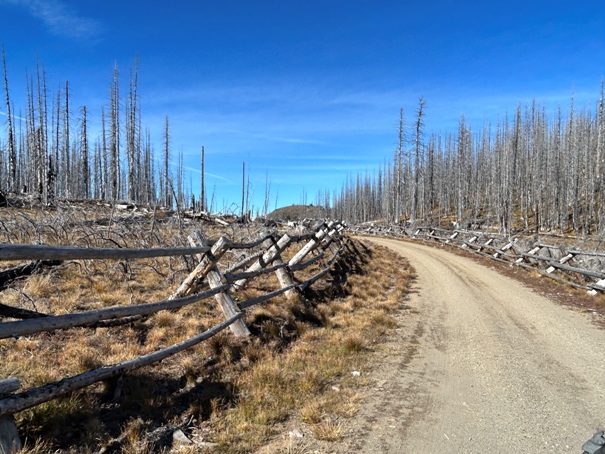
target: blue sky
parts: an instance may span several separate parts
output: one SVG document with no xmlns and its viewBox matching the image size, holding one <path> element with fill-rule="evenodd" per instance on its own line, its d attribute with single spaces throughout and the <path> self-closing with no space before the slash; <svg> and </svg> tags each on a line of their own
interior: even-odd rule
<svg viewBox="0 0 605 454">
<path fill-rule="evenodd" d="M 567 108 L 573 92 L 577 107 L 594 107 L 605 72 L 605 2 L 601 0 L 565 1 L 380 1 L 337 0 L 273 1 L 146 1 L 0 0 L 0 43 L 6 50 L 11 93 L 17 109 L 24 108 L 25 73 L 35 71 L 36 58 L 45 66 L 49 91 L 54 92 L 69 79 L 73 108 L 86 104 L 93 127 L 99 127 L 101 105 L 107 104 L 114 63 L 120 68 L 122 93 L 127 93 L 129 71 L 137 54 L 143 124 L 149 127 L 158 152 L 161 147 L 164 116 L 169 115 L 174 157 L 182 150 L 196 194 L 199 190 L 199 147 L 206 146 L 207 192 L 215 191 L 215 209 L 240 203 L 242 162 L 246 162 L 250 172 L 253 205 L 262 208 L 267 172 L 271 183 L 271 207 L 300 203 L 305 193 L 307 202 L 314 202 L 318 190 L 337 190 L 348 175 L 374 170 L 392 155 L 396 142 L 400 106 L 411 121 L 420 95 L 426 99 L 427 131 L 454 132 L 461 114 L 477 129 L 513 111 L 518 103 L 529 103 L 534 98 L 553 111 L 557 105 Z"/>
</svg>

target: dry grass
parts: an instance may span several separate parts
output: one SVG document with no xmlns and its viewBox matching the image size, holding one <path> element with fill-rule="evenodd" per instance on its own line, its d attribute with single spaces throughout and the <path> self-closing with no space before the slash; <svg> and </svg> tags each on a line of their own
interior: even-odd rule
<svg viewBox="0 0 605 454">
<path fill-rule="evenodd" d="M 188 351 L 152 367 L 89 388 L 19 413 L 16 419 L 29 448 L 24 452 L 97 452 L 101 447 L 118 445 L 121 452 L 159 452 L 170 440 L 149 439 L 148 434 L 161 426 L 181 427 L 195 440 L 218 442 L 220 452 L 247 452 L 278 441 L 276 451 L 295 452 L 300 446 L 289 438 L 282 443 L 279 433 L 289 424 L 300 424 L 317 439 L 338 440 L 346 433 L 346 419 L 355 414 L 360 398 L 356 388 L 364 383 L 364 376 L 352 377 L 352 370 L 363 370 L 365 358 L 395 323 L 390 314 L 398 307 L 412 274 L 408 266 L 385 250 L 353 243 L 346 258 L 337 262 L 327 282 L 319 282 L 303 296 L 287 299 L 283 296 L 252 310 L 246 321 L 254 335 L 248 340 L 239 340 L 226 331 Z M 198 334 L 222 319 L 213 299 L 176 311 L 163 311 L 141 322 L 110 328 L 81 328 L 0 341 L 0 378 L 16 376 L 25 389 L 148 353 Z M 167 297 L 186 275 L 189 266 L 179 258 L 122 262 L 74 261 L 15 283 L 0 293 L 3 303 L 51 314 L 60 314 L 105 307 L 157 301 Z M 22 233 L 1 240 L 32 242 L 36 237 L 47 243 L 104 245 L 113 241 L 125 246 L 186 245 L 186 234 L 172 225 L 155 226 L 150 236 L 150 224 L 119 226 L 93 233 L 77 226 L 69 234 L 57 227 L 58 222 L 31 211 Z M 250 283 L 235 297 L 241 301 L 279 288 L 273 273 Z M 297 279 L 305 279 L 319 271 L 321 263 L 297 274 Z M 240 259 L 236 254 L 226 256 L 224 268 Z M 284 261 L 295 253 L 300 244 L 283 252 Z M 9 225 L 15 218 L 3 219 L 0 211 L 0 224 Z M 231 232 L 236 241 L 240 232 Z"/>
</svg>

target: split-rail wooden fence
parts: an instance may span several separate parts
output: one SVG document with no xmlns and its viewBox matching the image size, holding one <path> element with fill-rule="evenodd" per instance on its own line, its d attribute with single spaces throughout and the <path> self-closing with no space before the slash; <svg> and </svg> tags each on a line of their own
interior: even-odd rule
<svg viewBox="0 0 605 454">
<path fill-rule="evenodd" d="M 235 336 L 251 335 L 244 321 L 246 309 L 284 294 L 288 296 L 303 290 L 329 273 L 333 264 L 346 247 L 345 227 L 343 223 L 332 221 L 317 223 L 307 234 L 299 235 L 268 233 L 251 243 L 235 243 L 223 236 L 212 245 L 199 246 L 193 237 L 188 238 L 193 247 L 187 248 L 122 249 L 61 247 L 55 246 L 0 244 L 0 260 L 124 260 L 155 257 L 192 255 L 199 259 L 197 266 L 167 299 L 152 303 L 112 307 L 69 314 L 0 322 L 0 339 L 13 338 L 75 327 L 84 327 L 105 321 L 127 320 L 144 317 L 161 311 L 178 309 L 214 297 L 224 316 L 224 321 L 197 335 L 174 345 L 116 364 L 108 365 L 38 387 L 19 392 L 21 385 L 18 377 L 0 378 L 0 438 L 9 436 L 6 431 L 14 431 L 13 414 L 74 391 L 160 361 L 196 345 L 229 327 Z M 269 273 L 276 273 L 281 288 L 263 295 L 239 303 L 231 295 L 252 279 Z M 218 266 L 220 260 L 229 250 L 245 250 L 244 258 L 227 268 Z M 302 282 L 296 280 L 294 273 L 312 265 L 318 263 L 320 271 Z M 288 247 L 304 244 L 288 261 L 282 260 L 282 254 Z"/>
<path fill-rule="evenodd" d="M 457 229 L 449 230 L 430 227 L 419 227 L 408 229 L 400 226 L 362 225 L 349 227 L 349 232 L 366 235 L 388 236 L 396 238 L 404 238 L 454 246 L 491 259 L 532 270 L 544 276 L 579 289 L 583 289 L 594 295 L 600 292 L 605 292 L 605 253 L 585 251 L 565 245 L 546 244 L 539 240 L 503 235 L 482 231 L 473 231 Z"/>
</svg>

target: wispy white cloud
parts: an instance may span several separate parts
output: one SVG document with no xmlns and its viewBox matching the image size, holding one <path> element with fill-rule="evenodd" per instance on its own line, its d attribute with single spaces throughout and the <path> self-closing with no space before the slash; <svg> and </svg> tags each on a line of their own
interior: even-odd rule
<svg viewBox="0 0 605 454">
<path fill-rule="evenodd" d="M 231 180 L 222 176 L 213 173 L 205 172 L 205 176 L 208 177 L 214 178 L 231 184 Z M 193 173 L 200 174 L 201 176 L 201 170 L 193 167 L 188 166 L 184 166 L 184 169 L 189 171 Z"/>
<path fill-rule="evenodd" d="M 59 0 L 0 0 L 0 6 L 12 6 L 26 9 L 29 14 L 39 19 L 47 26 L 51 33 L 68 38 L 94 40 L 98 39 L 102 31 L 102 27 L 100 22 L 94 19 L 78 15 L 76 11 L 71 7 Z"/>
<path fill-rule="evenodd" d="M 26 119 L 18 116 L 12 115 L 12 118 L 18 120 L 26 121 Z M 6 112 L 0 111 L 0 115 L 7 117 L 9 115 Z"/>
</svg>

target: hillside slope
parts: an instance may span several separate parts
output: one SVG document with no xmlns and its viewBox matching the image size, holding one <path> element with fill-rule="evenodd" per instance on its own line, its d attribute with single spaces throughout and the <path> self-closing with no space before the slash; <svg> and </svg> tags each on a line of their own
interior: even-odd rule
<svg viewBox="0 0 605 454">
<path fill-rule="evenodd" d="M 327 217 L 327 211 L 324 207 L 309 205 L 293 205 L 285 207 L 279 208 L 267 215 L 267 219 L 287 221 L 299 221 L 308 218 L 320 219 Z"/>
</svg>

